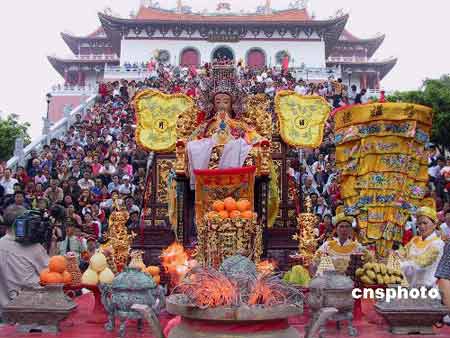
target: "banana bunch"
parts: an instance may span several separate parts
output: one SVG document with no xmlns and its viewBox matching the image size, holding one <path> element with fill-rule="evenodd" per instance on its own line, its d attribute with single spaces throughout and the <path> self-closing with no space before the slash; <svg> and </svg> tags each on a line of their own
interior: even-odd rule
<svg viewBox="0 0 450 338">
<path fill-rule="evenodd" d="M 378 285 L 401 284 L 405 281 L 402 273 L 399 268 L 394 269 L 389 267 L 382 263 L 366 263 L 363 267 L 356 270 L 356 276 L 360 281 L 366 285 Z"/>
</svg>

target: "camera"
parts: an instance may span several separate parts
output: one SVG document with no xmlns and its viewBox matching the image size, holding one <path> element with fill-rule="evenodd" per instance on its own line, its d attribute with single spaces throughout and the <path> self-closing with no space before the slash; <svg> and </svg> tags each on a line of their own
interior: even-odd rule
<svg viewBox="0 0 450 338">
<path fill-rule="evenodd" d="M 24 244 L 33 244 L 37 243 L 44 244 L 48 242 L 51 237 L 51 233 L 52 229 L 49 218 L 42 214 L 38 211 L 29 211 L 21 216 L 17 217 L 13 225 L 13 228 L 15 236 L 15 241 Z"/>
</svg>

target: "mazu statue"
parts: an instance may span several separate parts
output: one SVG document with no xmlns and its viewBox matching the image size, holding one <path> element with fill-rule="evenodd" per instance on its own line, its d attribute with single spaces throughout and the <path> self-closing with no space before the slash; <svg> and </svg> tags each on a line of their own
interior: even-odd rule
<svg viewBox="0 0 450 338">
<path fill-rule="evenodd" d="M 212 64 L 208 72 L 201 76 L 199 87 L 200 96 L 196 100 L 184 94 L 165 94 L 155 90 L 143 90 L 135 96 L 134 103 L 137 119 L 136 139 L 139 145 L 155 155 L 149 169 L 144 205 L 146 224 L 151 225 L 144 229 L 144 234 L 158 231 L 162 248 L 175 238 L 186 246 L 196 246 L 198 258 L 204 265 L 217 266 L 227 257 L 243 252 L 256 261 L 262 253 L 266 240 L 263 233 L 275 231 L 282 241 L 289 242 L 292 230 L 274 228 L 296 227 L 296 213 L 293 193 L 288 187 L 287 169 L 298 156 L 293 149 L 303 143 L 312 147 L 320 144 L 324 125 L 330 110 L 327 103 L 321 97 L 303 97 L 291 91 L 278 92 L 275 102 L 278 117 L 272 116 L 270 98 L 264 94 L 247 95 L 237 79 L 235 66 L 230 63 Z"/>
</svg>

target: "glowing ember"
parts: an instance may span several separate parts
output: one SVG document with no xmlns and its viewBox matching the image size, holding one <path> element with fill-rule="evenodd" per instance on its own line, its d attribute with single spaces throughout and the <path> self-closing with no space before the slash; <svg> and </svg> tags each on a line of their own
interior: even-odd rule
<svg viewBox="0 0 450 338">
<path fill-rule="evenodd" d="M 212 308 L 220 306 L 230 306 L 238 304 L 238 299 L 239 291 L 234 281 L 229 279 L 225 275 L 214 270 L 208 270 L 200 269 L 194 273 L 190 274 L 177 289 L 187 296 L 189 300 L 199 308 Z"/>
<path fill-rule="evenodd" d="M 162 251 L 161 257 L 162 265 L 167 273 L 169 274 L 171 281 L 171 285 L 172 287 L 176 286 L 181 283 L 181 282 L 192 267 L 196 266 L 196 261 L 188 259 L 190 258 L 181 243 L 175 242 Z"/>
<path fill-rule="evenodd" d="M 272 306 L 286 304 L 301 304 L 303 297 L 298 289 L 280 280 L 278 276 L 266 275 L 261 275 L 257 278 L 249 276 L 236 278 L 228 277 L 224 274 L 214 269 L 203 269 L 199 268 L 189 273 L 181 284 L 176 287 L 173 291 L 174 294 L 183 294 L 190 304 L 194 305 L 200 308 L 212 308 L 224 306 L 261 305 Z"/>
<path fill-rule="evenodd" d="M 274 276 L 265 275 L 261 275 L 252 283 L 248 300 L 248 305 L 263 305 L 272 306 L 282 304 L 291 303 L 290 297 L 298 295 L 291 287 L 281 282 L 278 277 Z"/>
<path fill-rule="evenodd" d="M 257 269 L 258 273 L 263 274 L 272 274 L 275 270 L 277 267 L 277 263 L 273 260 L 264 260 L 266 261 L 261 261 L 261 262 L 257 264 Z"/>
</svg>

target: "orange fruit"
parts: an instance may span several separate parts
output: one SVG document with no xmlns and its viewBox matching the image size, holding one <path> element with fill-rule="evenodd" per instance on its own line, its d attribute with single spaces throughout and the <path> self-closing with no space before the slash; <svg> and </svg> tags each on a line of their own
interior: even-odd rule
<svg viewBox="0 0 450 338">
<path fill-rule="evenodd" d="M 152 276 L 156 276 L 160 274 L 160 268 L 157 266 L 148 266 L 146 269 L 147 272 Z"/>
<path fill-rule="evenodd" d="M 241 216 L 241 212 L 237 210 L 235 210 L 230 213 L 230 218 L 233 219 L 239 218 Z"/>
<path fill-rule="evenodd" d="M 47 283 L 46 278 L 48 273 L 50 272 L 48 268 L 43 269 L 40 273 L 40 282 L 44 284 Z"/>
<path fill-rule="evenodd" d="M 245 211 L 241 213 L 241 217 L 245 219 L 252 219 L 253 217 L 253 212 L 249 210 L 248 210 L 246 211 Z"/>
<path fill-rule="evenodd" d="M 220 218 L 224 219 L 229 218 L 229 214 L 228 211 L 227 211 L 223 210 L 225 211 L 221 211 L 217 214 L 219 214 Z"/>
<path fill-rule="evenodd" d="M 63 279 L 64 284 L 71 284 L 72 282 L 72 276 L 67 270 L 62 273 Z"/>
<path fill-rule="evenodd" d="M 57 272 L 49 272 L 45 274 L 44 279 L 44 284 L 62 284 L 64 283 L 64 279 L 62 274 Z"/>
<path fill-rule="evenodd" d="M 66 270 L 67 266 L 66 258 L 63 256 L 54 256 L 50 258 L 49 263 L 49 268 L 50 272 L 53 272 L 62 273 Z"/>
<path fill-rule="evenodd" d="M 243 212 L 251 209 L 251 203 L 246 199 L 240 199 L 237 203 L 237 209 L 241 212 Z"/>
<path fill-rule="evenodd" d="M 225 209 L 229 212 L 233 211 L 237 209 L 236 202 L 232 197 L 227 197 L 224 201 Z"/>
<path fill-rule="evenodd" d="M 225 206 L 223 201 L 217 200 L 215 202 L 214 200 L 213 206 L 213 210 L 217 211 L 218 212 L 225 210 Z"/>
<path fill-rule="evenodd" d="M 152 276 L 153 279 L 156 284 L 159 285 L 160 283 L 160 276 L 158 275 L 156 276 Z"/>
</svg>

